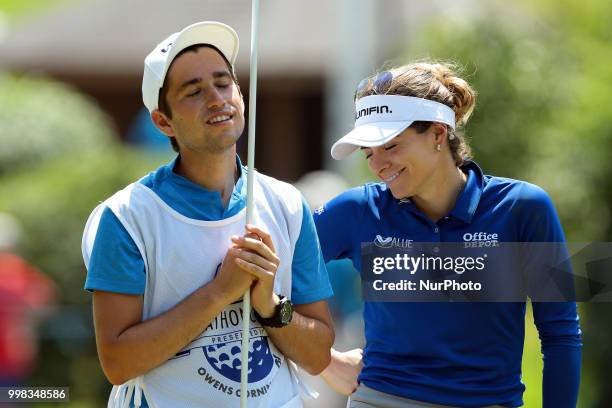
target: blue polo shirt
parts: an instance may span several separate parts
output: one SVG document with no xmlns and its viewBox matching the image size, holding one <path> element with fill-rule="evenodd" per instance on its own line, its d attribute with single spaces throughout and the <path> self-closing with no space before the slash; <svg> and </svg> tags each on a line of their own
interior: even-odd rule
<svg viewBox="0 0 612 408">
<path fill-rule="evenodd" d="M 364 309 L 365 333 L 364 367 L 358 380 L 375 390 L 419 401 L 461 407 L 478 407 L 497 404 L 510 407 L 521 406 L 525 387 L 521 381 L 521 367 L 526 306 L 524 302 L 508 303 L 472 303 L 366 302 Z M 525 182 L 485 175 L 473 161 L 462 167 L 467 176 L 467 182 L 451 211 L 437 222 L 433 222 L 408 199 L 396 200 L 384 183 L 367 184 L 343 193 L 315 212 L 315 220 L 325 261 L 347 258 L 360 270 L 361 242 L 373 242 L 377 235 L 421 242 L 462 242 L 466 233 L 497 234 L 499 242 L 564 242 L 564 234 L 550 198 L 541 188 Z M 534 318 L 540 335 L 544 360 L 544 407 L 575 407 L 579 385 L 581 336 L 575 302 L 533 303 Z"/>
</svg>

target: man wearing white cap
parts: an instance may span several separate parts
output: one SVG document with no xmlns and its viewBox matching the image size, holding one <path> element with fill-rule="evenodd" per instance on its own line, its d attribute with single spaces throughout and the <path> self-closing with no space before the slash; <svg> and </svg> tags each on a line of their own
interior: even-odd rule
<svg viewBox="0 0 612 408">
<path fill-rule="evenodd" d="M 236 142 L 244 130 L 244 102 L 232 68 L 238 51 L 238 35 L 227 24 L 201 21 L 163 40 L 146 58 L 142 89 L 143 99 L 156 126 L 167 135 L 178 154 L 176 159 L 113 195 L 94 210 L 87 223 L 83 239 L 83 254 L 88 273 L 85 288 L 92 291 L 97 346 L 101 365 L 109 381 L 115 384 L 109 402 L 110 406 L 134 405 L 156 407 L 239 407 L 240 398 L 242 294 L 250 287 L 254 315 L 251 319 L 248 386 L 249 407 L 301 407 L 300 390 L 304 388 L 288 358 L 315 375 L 328 364 L 334 336 L 325 299 L 332 295 L 310 212 L 295 187 L 260 174 L 254 180 L 254 225 L 245 226 L 246 172 L 252 170 L 242 166 L 236 152 Z"/>
</svg>

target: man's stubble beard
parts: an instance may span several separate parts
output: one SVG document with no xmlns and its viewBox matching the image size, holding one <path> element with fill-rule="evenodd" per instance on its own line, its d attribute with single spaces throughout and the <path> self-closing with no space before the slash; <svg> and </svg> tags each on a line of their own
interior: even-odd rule
<svg viewBox="0 0 612 408">
<path fill-rule="evenodd" d="M 212 140 L 208 141 L 211 143 L 206 143 L 204 147 L 207 153 L 211 154 L 218 155 L 225 153 L 229 150 L 235 147 L 237 143 L 241 136 L 241 133 L 240 133 L 228 140 L 224 138 L 220 139 Z"/>
<path fill-rule="evenodd" d="M 194 152 L 203 153 L 209 155 L 220 155 L 225 153 L 229 150 L 235 147 L 242 134 L 242 131 L 238 134 L 230 137 L 212 138 L 213 137 L 204 138 L 204 142 L 199 146 L 193 145 L 189 145 L 179 143 L 180 150 L 186 149 Z"/>
</svg>

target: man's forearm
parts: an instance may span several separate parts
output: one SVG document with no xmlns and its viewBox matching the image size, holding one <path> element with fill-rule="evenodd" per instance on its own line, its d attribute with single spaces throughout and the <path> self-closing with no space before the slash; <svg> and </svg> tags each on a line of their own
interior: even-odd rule
<svg viewBox="0 0 612 408">
<path fill-rule="evenodd" d="M 334 341 L 334 332 L 331 325 L 319 320 L 302 315 L 299 311 L 303 305 L 296 305 L 291 323 L 283 328 L 273 328 L 265 327 L 271 339 L 276 346 L 285 356 L 293 361 L 312 375 L 317 375 L 326 368 L 330 361 L 330 351 Z"/>
<path fill-rule="evenodd" d="M 113 338 L 98 337 L 97 342 L 100 359 L 106 375 L 113 384 L 120 384 L 132 378 L 145 373 L 167 361 L 199 335 L 220 312 L 226 306 L 227 300 L 216 295 L 214 286 L 209 284 L 197 290 L 174 307 L 166 312 L 149 320 L 132 325 Z M 94 309 L 101 306 L 94 295 Z M 102 322 L 96 322 L 96 326 Z"/>
</svg>

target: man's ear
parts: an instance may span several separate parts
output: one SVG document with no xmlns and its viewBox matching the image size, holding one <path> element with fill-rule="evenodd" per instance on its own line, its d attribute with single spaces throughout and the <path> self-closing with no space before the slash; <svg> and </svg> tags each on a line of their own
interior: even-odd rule
<svg viewBox="0 0 612 408">
<path fill-rule="evenodd" d="M 156 127 L 164 134 L 169 137 L 174 137 L 174 132 L 171 121 L 167 116 L 158 109 L 155 109 L 151 114 L 151 118 Z"/>
</svg>

